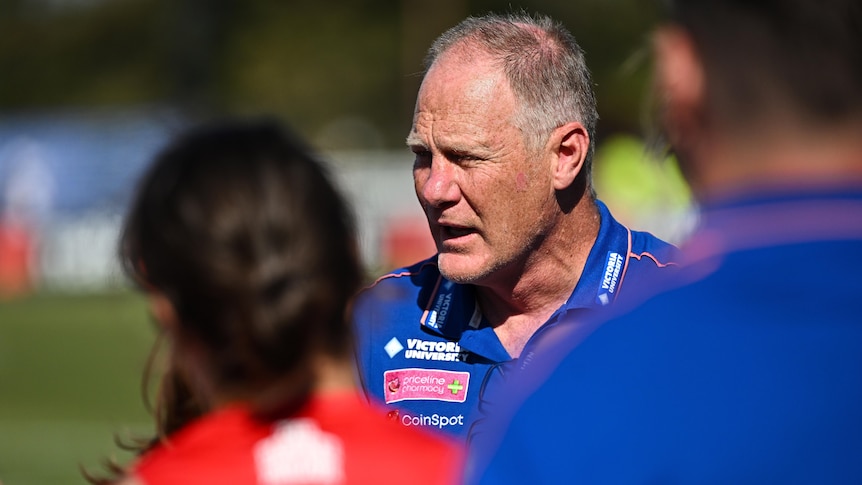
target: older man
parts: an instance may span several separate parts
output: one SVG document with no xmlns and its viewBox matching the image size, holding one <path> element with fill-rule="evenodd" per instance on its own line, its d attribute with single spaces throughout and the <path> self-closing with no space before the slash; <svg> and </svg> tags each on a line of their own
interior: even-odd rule
<svg viewBox="0 0 862 485">
<path fill-rule="evenodd" d="M 642 288 L 627 292 L 645 301 L 631 312 L 602 324 L 588 337 L 556 335 L 558 343 L 572 338 L 577 347 L 552 345 L 528 369 L 510 381 L 510 402 L 527 400 L 481 425 L 489 430 L 483 443 L 473 442 L 475 454 L 470 483 L 862 483 L 862 264 L 858 255 L 862 253 L 862 4 L 857 0 L 672 0 L 672 18 L 655 36 L 657 86 L 661 89 L 664 125 L 703 210 L 703 225 L 683 248 L 686 253 L 665 292 Z"/>
<path fill-rule="evenodd" d="M 674 248 L 649 234 L 628 230 L 613 219 L 605 206 L 594 198 L 590 174 L 596 119 L 595 98 L 581 49 L 566 29 L 548 17 L 490 16 L 467 19 L 438 38 L 431 48 L 407 143 L 415 155 L 413 170 L 416 191 L 438 249 L 437 256 L 384 276 L 361 295 L 356 305 L 360 373 L 367 393 L 391 407 L 390 416 L 408 426 L 427 426 L 461 436 L 466 435 L 494 369 L 515 359 L 530 360 L 532 339 L 565 317 L 569 322 L 611 303 L 624 287 L 670 264 Z"/>
</svg>

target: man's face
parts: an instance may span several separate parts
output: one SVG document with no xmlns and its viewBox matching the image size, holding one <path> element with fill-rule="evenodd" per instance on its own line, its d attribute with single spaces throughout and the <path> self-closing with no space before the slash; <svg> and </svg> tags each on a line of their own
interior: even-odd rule
<svg viewBox="0 0 862 485">
<path fill-rule="evenodd" d="M 466 57 L 450 51 L 437 60 L 424 78 L 418 97 L 408 144 L 416 155 L 413 172 L 416 193 L 425 212 L 439 253 L 439 267 L 443 275 L 456 282 L 490 286 L 504 278 L 518 278 L 533 250 L 537 247 L 557 212 L 551 176 L 551 159 L 547 150 L 529 154 L 522 133 L 513 123 L 517 102 L 503 73 L 482 53 Z"/>
</svg>

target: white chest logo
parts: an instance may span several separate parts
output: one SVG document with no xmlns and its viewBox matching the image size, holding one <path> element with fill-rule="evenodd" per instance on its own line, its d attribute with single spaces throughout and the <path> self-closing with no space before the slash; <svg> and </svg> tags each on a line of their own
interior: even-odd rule
<svg viewBox="0 0 862 485">
<path fill-rule="evenodd" d="M 344 467 L 343 446 L 341 440 L 336 436 L 321 430 L 313 420 L 304 418 L 283 421 L 278 424 L 273 434 L 256 445 L 254 453 L 257 474 L 260 485 L 285 485 L 302 483 L 335 484 L 344 482 Z"/>
</svg>

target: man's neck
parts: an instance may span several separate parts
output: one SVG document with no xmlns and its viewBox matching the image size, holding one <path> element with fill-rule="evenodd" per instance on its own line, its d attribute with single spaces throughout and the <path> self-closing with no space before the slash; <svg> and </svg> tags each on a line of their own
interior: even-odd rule
<svg viewBox="0 0 862 485">
<path fill-rule="evenodd" d="M 597 237 L 601 220 L 595 202 L 590 199 L 583 201 L 567 214 L 561 215 L 560 223 L 529 256 L 520 268 L 512 271 L 513 275 L 494 285 L 477 286 L 477 299 L 484 316 L 490 322 L 504 347 L 512 357 L 519 355 L 530 338 L 570 296 L 583 272 L 588 256 Z"/>
</svg>

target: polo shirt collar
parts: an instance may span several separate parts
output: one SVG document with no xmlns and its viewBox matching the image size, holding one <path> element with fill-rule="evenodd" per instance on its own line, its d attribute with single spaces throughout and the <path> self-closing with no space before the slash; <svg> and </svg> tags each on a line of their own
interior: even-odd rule
<svg viewBox="0 0 862 485">
<path fill-rule="evenodd" d="M 627 270 L 632 241 L 630 230 L 615 220 L 604 203 L 597 200 L 596 204 L 600 213 L 601 223 L 597 237 L 591 249 L 582 273 L 575 288 L 565 304 L 548 320 L 552 321 L 569 310 L 582 309 L 595 309 L 611 304 L 616 298 L 618 289 L 623 280 Z"/>
<path fill-rule="evenodd" d="M 598 308 L 612 303 L 625 274 L 631 246 L 631 235 L 629 230 L 614 219 L 605 204 L 597 200 L 596 204 L 600 215 L 600 228 L 578 283 L 567 300 L 550 318 L 545 326 L 557 321 L 569 311 Z M 480 312 L 476 299 L 474 286 L 458 284 L 448 280 L 440 275 L 420 321 L 425 330 L 452 340 L 457 340 L 462 348 L 496 361 L 509 360 L 509 356 Z"/>
</svg>

